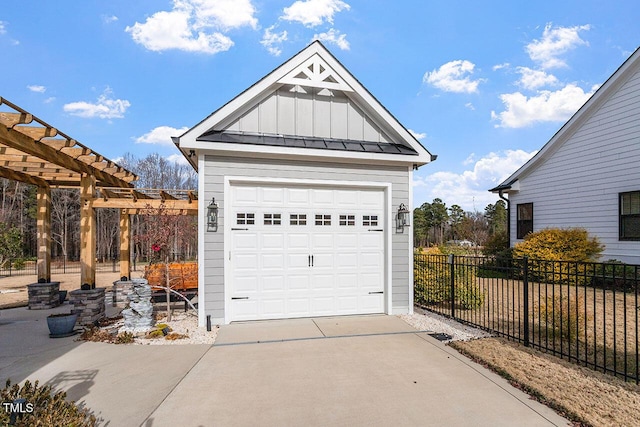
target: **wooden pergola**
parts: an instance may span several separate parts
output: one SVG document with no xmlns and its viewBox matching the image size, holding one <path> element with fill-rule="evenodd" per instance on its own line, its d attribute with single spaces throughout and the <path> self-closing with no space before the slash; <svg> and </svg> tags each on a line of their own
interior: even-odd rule
<svg viewBox="0 0 640 427">
<path fill-rule="evenodd" d="M 194 191 L 182 190 L 155 190 L 134 188 L 132 183 L 138 179 L 136 175 L 56 129 L 23 109 L 0 97 L 0 106 L 5 105 L 9 111 L 0 111 L 0 177 L 35 185 L 37 189 L 37 242 L 38 249 L 37 276 L 39 282 L 50 282 L 51 246 L 51 188 L 79 188 L 81 209 L 80 224 L 80 238 L 81 284 L 95 285 L 96 261 L 96 208 L 120 208 L 120 276 L 130 278 L 130 215 L 161 208 L 176 214 L 197 215 L 197 196 Z"/>
</svg>

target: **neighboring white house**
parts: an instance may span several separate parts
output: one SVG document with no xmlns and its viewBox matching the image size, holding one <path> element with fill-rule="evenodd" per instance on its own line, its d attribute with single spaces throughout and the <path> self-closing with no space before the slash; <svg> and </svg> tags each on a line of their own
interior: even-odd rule
<svg viewBox="0 0 640 427">
<path fill-rule="evenodd" d="M 203 326 L 208 315 L 214 324 L 225 324 L 233 321 L 372 313 L 410 313 L 413 309 L 413 248 L 411 223 L 403 227 L 397 220 L 399 208 L 412 208 L 412 174 L 414 169 L 435 159 L 317 40 L 174 141 L 199 173 L 199 324 Z M 217 207 L 217 227 L 208 216 L 214 197 Z"/>
<path fill-rule="evenodd" d="M 640 49 L 634 52 L 621 66 L 535 156 L 502 183 L 489 191 L 508 194 L 510 242 L 512 246 L 529 232 L 551 227 L 585 227 L 590 234 L 597 236 L 606 247 L 601 260 L 615 259 L 630 263 L 640 264 Z"/>
</svg>

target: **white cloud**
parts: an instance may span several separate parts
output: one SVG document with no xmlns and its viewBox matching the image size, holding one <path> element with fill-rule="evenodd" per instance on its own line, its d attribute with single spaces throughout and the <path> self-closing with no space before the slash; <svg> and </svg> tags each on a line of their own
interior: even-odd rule
<svg viewBox="0 0 640 427">
<path fill-rule="evenodd" d="M 493 71 L 497 71 L 501 69 L 509 68 L 510 67 L 510 63 L 505 63 L 501 64 L 498 64 L 492 67 L 492 69 Z"/>
<path fill-rule="evenodd" d="M 6 22 L 2 21 L 0 21 L 0 34 L 6 34 Z"/>
<path fill-rule="evenodd" d="M 279 33 L 275 33 L 273 32 L 276 26 L 272 24 L 272 26 L 265 29 L 262 40 L 260 42 L 269 52 L 271 54 L 275 56 L 279 56 L 282 52 L 280 45 L 289 38 L 286 30 Z"/>
<path fill-rule="evenodd" d="M 194 11 L 195 24 L 194 28 L 197 30 L 204 28 L 216 28 L 225 31 L 246 26 L 250 27 L 254 30 L 258 28 L 258 20 L 254 16 L 256 10 L 250 0 L 174 0 L 176 7 L 183 4 L 193 7 Z"/>
<path fill-rule="evenodd" d="M 463 165 L 468 165 L 474 163 L 475 163 L 475 153 L 472 153 L 463 161 Z"/>
<path fill-rule="evenodd" d="M 189 165 L 189 163 L 185 156 L 181 154 L 174 154 L 167 157 L 165 158 L 169 161 L 177 164 L 184 165 Z"/>
<path fill-rule="evenodd" d="M 327 32 L 313 35 L 313 40 L 319 40 L 326 43 L 333 44 L 337 46 L 342 50 L 350 50 L 350 45 L 346 38 L 346 34 L 339 34 L 341 32 L 332 28 Z"/>
<path fill-rule="evenodd" d="M 465 106 L 467 108 L 470 110 L 475 111 L 475 109 L 474 105 L 470 102 L 468 103 L 466 103 Z"/>
<path fill-rule="evenodd" d="M 517 84 L 526 89 L 533 90 L 546 86 L 554 86 L 559 83 L 558 79 L 553 75 L 541 70 L 534 70 L 527 67 L 517 67 L 517 71 L 521 74 L 521 77 Z"/>
<path fill-rule="evenodd" d="M 284 8 L 281 19 L 298 22 L 308 27 L 314 27 L 322 24 L 325 22 L 333 23 L 333 16 L 337 13 L 343 10 L 350 10 L 350 5 L 340 0 L 307 0 L 305 1 L 299 0 L 294 2 L 291 6 Z"/>
<path fill-rule="evenodd" d="M 562 89 L 555 91 L 539 91 L 537 96 L 528 97 L 519 92 L 500 95 L 506 110 L 496 114 L 493 110 L 491 114 L 492 119 L 500 121 L 495 127 L 514 128 L 521 128 L 535 123 L 546 122 L 565 122 L 593 95 L 598 86 L 593 86 L 590 92 L 585 93 L 583 89 L 573 84 L 568 84 Z"/>
<path fill-rule="evenodd" d="M 102 18 L 104 23 L 107 24 L 109 24 L 118 21 L 118 17 L 114 15 L 109 16 L 107 15 L 103 15 Z"/>
<path fill-rule="evenodd" d="M 128 100 L 116 99 L 112 99 L 113 94 L 111 89 L 107 87 L 103 93 L 98 97 L 97 102 L 93 103 L 82 101 L 74 102 L 66 104 L 62 107 L 64 111 L 76 116 L 88 118 L 98 117 L 104 119 L 123 118 L 127 108 L 131 105 Z"/>
<path fill-rule="evenodd" d="M 423 139 L 428 135 L 425 133 L 421 133 L 414 131 L 411 129 L 407 129 L 411 135 L 412 134 L 417 140 L 421 140 Z"/>
<path fill-rule="evenodd" d="M 446 92 L 467 93 L 473 93 L 477 92 L 478 85 L 483 79 L 471 80 L 470 76 L 474 73 L 475 64 L 467 60 L 454 60 L 443 65 L 438 69 L 424 74 L 423 78 L 423 82 L 428 83 Z"/>
<path fill-rule="evenodd" d="M 48 104 L 56 100 L 56 98 L 54 97 L 50 97 L 46 98 L 43 102 L 46 104 Z"/>
<path fill-rule="evenodd" d="M 135 138 L 135 143 L 142 143 L 153 144 L 168 145 L 172 146 L 174 145 L 170 137 L 180 136 L 189 129 L 186 127 L 179 128 L 175 128 L 168 126 L 160 126 L 153 129 L 147 133 L 139 137 Z"/>
<path fill-rule="evenodd" d="M 254 29 L 258 28 L 258 21 L 254 16 L 256 11 L 250 0 L 174 0 L 173 10 L 169 11 L 159 11 L 148 17 L 145 23 L 136 23 L 132 26 L 126 27 L 125 31 L 130 33 L 134 41 L 153 51 L 176 49 L 191 52 L 198 52 L 212 54 L 229 50 L 234 44 L 232 40 L 223 33 L 232 29 L 248 26 Z"/>
<path fill-rule="evenodd" d="M 27 87 L 30 91 L 38 93 L 43 93 L 46 91 L 46 87 L 41 85 L 28 85 Z"/>
<path fill-rule="evenodd" d="M 425 202 L 430 202 L 435 198 L 441 198 L 447 205 L 458 204 L 466 211 L 483 211 L 487 205 L 496 201 L 498 196 L 487 191 L 500 183 L 514 172 L 534 155 L 536 151 L 529 153 L 522 150 L 509 150 L 499 153 L 492 152 L 476 161 L 471 153 L 465 164 L 473 164 L 473 168 L 459 173 L 446 171 L 438 172 L 422 177 L 414 172 L 414 204 L 418 206 Z"/>
<path fill-rule="evenodd" d="M 551 68 L 566 67 L 566 63 L 558 57 L 581 45 L 588 45 L 588 42 L 582 39 L 579 34 L 582 31 L 588 31 L 591 27 L 588 25 L 569 27 L 554 27 L 550 23 L 545 26 L 541 40 L 535 40 L 526 46 L 526 50 L 532 60 L 540 64 L 544 68 Z"/>
</svg>

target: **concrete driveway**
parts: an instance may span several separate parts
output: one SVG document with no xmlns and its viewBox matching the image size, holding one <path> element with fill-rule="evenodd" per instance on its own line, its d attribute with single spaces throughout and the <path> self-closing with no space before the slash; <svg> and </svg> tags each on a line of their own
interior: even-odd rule
<svg viewBox="0 0 640 427">
<path fill-rule="evenodd" d="M 87 403 L 109 426 L 261 426 L 392 425 L 397 426 L 436 425 L 538 426 L 567 425 L 567 421 L 511 386 L 507 382 L 452 350 L 423 332 L 416 331 L 395 316 L 356 316 L 243 323 L 221 326 L 215 346 L 118 346 L 99 343 L 68 343 L 65 351 L 60 343 L 55 350 L 28 355 L 21 361 L 6 359 L 8 351 L 0 348 L 0 381 L 10 372 L 17 379 L 31 378 L 50 383 L 68 391 L 69 398 Z"/>
</svg>

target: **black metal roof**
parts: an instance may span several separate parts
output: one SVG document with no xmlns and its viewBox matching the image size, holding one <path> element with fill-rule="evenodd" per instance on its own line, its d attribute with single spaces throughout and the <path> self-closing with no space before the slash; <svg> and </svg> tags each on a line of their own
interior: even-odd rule
<svg viewBox="0 0 640 427">
<path fill-rule="evenodd" d="M 196 141 L 216 142 L 246 144 L 300 148 L 324 149 L 331 150 L 357 152 L 410 155 L 418 155 L 417 151 L 410 147 L 404 145 L 393 143 L 382 143 L 329 138 L 307 137 L 239 132 L 229 131 L 210 130 L 198 137 Z"/>
</svg>

